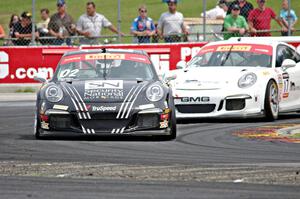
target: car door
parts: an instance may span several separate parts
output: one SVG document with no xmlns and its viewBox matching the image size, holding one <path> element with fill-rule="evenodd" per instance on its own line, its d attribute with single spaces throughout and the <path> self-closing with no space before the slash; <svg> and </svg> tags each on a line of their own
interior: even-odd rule
<svg viewBox="0 0 300 199">
<path fill-rule="evenodd" d="M 278 45 L 277 49 L 276 66 L 278 69 L 279 67 L 282 72 L 283 81 L 282 96 L 282 101 L 280 105 L 280 109 L 283 111 L 289 111 L 293 110 L 298 109 L 300 108 L 300 103 L 299 99 L 300 95 L 300 56 L 295 50 L 288 46 L 281 44 L 283 45 Z M 293 60 L 298 64 L 294 67 L 293 67 L 286 69 L 281 68 L 282 64 L 282 62 L 286 59 L 291 59 Z"/>
</svg>

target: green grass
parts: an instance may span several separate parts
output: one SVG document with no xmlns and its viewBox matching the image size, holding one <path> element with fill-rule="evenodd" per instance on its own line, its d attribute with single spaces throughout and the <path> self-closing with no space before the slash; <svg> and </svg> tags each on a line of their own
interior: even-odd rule
<svg viewBox="0 0 300 199">
<path fill-rule="evenodd" d="M 129 34 L 130 26 L 132 21 L 137 15 L 137 9 L 140 4 L 146 4 L 148 8 L 148 15 L 156 21 L 159 19 L 161 13 L 165 12 L 167 10 L 167 6 L 160 0 L 121 0 L 121 28 L 122 32 Z M 8 28 L 7 28 L 10 17 L 12 13 L 20 14 L 24 11 L 31 11 L 31 0 L 0 0 L 0 24 L 4 26 L 6 33 L 8 32 Z M 97 11 L 102 14 L 103 14 L 117 27 L 117 0 L 112 0 L 108 1 L 104 0 L 94 0 L 97 6 Z M 181 0 L 181 3 L 178 4 L 178 10 L 183 13 L 185 17 L 199 17 L 202 10 L 202 0 Z M 79 16 L 85 12 L 85 4 L 88 0 L 67 0 L 67 7 L 69 13 L 77 20 Z M 39 10 L 42 8 L 48 8 L 52 14 L 56 12 L 56 0 L 36 0 L 37 20 L 38 22 L 39 18 Z M 267 4 L 268 7 L 272 7 L 274 11 L 278 14 L 281 7 L 281 0 L 269 0 Z M 300 18 L 300 5 L 297 0 L 292 0 L 292 7 Z M 207 10 L 215 7 L 217 0 L 207 0 Z M 111 35 L 110 31 L 107 30 L 103 30 L 102 35 Z M 272 25 L 272 29 L 278 29 L 278 25 L 273 22 Z M 250 0 L 253 4 L 256 8 L 256 0 Z M 300 21 L 296 27 L 300 29 Z"/>
<path fill-rule="evenodd" d="M 293 135 L 292 134 L 291 138 L 300 139 L 300 133 L 298 133 Z"/>
<path fill-rule="evenodd" d="M 31 87 L 24 87 L 26 88 L 18 89 L 14 92 L 19 93 L 35 93 L 36 91 L 37 90 Z"/>
</svg>

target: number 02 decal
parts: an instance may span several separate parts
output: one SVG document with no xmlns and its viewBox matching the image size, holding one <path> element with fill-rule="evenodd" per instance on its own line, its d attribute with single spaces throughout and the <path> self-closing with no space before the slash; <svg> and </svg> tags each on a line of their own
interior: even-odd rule
<svg viewBox="0 0 300 199">
<path fill-rule="evenodd" d="M 60 78 L 70 77 L 73 78 L 71 77 L 76 77 L 76 75 L 79 71 L 79 69 L 69 70 L 71 69 L 67 69 L 63 71 L 60 73 Z"/>
</svg>

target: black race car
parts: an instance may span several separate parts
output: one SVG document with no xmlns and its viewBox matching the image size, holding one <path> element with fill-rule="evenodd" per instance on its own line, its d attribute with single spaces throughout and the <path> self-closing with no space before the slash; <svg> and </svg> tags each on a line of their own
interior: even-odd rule
<svg viewBox="0 0 300 199">
<path fill-rule="evenodd" d="M 168 139 L 172 139 L 176 138 L 176 122 L 173 99 L 171 89 L 160 81 L 153 65 L 149 57 L 144 51 L 126 50 L 100 49 L 102 50 L 83 50 L 65 53 L 61 59 L 52 80 L 47 81 L 40 75 L 36 76 L 35 79 L 44 83 L 37 95 L 35 126 L 35 137 L 38 139 L 50 134 L 57 134 L 74 133 L 88 135 L 108 135 L 112 136 L 116 135 L 121 136 L 129 135 L 154 136 L 162 136 Z"/>
</svg>

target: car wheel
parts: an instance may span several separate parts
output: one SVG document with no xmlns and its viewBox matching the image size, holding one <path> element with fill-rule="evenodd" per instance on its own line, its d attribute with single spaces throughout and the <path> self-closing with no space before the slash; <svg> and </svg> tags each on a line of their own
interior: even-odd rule
<svg viewBox="0 0 300 199">
<path fill-rule="evenodd" d="M 169 122 L 169 126 L 171 134 L 171 135 L 168 136 L 168 139 L 171 140 L 176 139 L 177 133 L 177 124 L 176 119 L 175 108 L 174 101 L 172 96 L 170 96 L 168 102 L 169 109 L 171 110 Z"/>
<path fill-rule="evenodd" d="M 38 118 L 37 113 L 35 114 L 34 129 L 34 135 L 36 139 L 41 139 L 41 133 L 40 122 Z"/>
<path fill-rule="evenodd" d="M 265 103 L 264 107 L 265 111 L 265 116 L 267 120 L 272 121 L 276 120 L 278 118 L 279 106 L 279 94 L 278 87 L 274 80 L 270 80 L 268 83 L 266 90 L 265 99 Z"/>
</svg>

